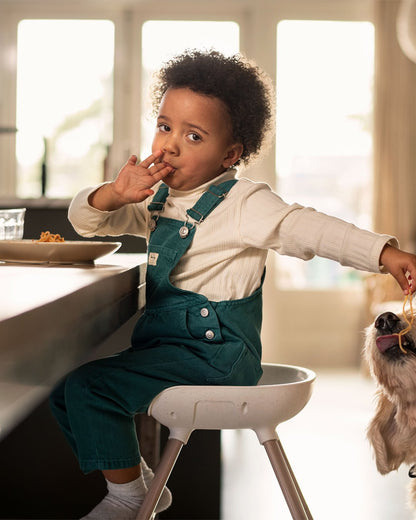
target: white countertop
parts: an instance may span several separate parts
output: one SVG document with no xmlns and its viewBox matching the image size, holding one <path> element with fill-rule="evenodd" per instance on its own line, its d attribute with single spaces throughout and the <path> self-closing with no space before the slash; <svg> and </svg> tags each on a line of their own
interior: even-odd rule
<svg viewBox="0 0 416 520">
<path fill-rule="evenodd" d="M 89 356 L 92 350 L 144 306 L 144 290 L 146 254 L 113 254 L 96 261 L 95 265 L 40 265 L 0 263 L 0 437 L 12 428 L 14 424 L 47 395 L 54 384 L 66 373 Z"/>
</svg>

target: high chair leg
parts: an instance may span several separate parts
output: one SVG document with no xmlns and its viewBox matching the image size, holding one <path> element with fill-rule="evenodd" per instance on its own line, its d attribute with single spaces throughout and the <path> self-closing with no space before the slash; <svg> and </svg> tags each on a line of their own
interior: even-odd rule
<svg viewBox="0 0 416 520">
<path fill-rule="evenodd" d="M 263 445 L 266 451 L 287 503 L 289 509 L 291 513 L 293 520 L 314 520 L 311 514 L 289 463 L 279 439 L 278 438 L 264 442 Z"/>
<path fill-rule="evenodd" d="M 293 482 L 295 486 L 298 493 L 299 498 L 301 501 L 305 511 L 307 515 L 308 520 L 313 520 L 313 518 L 305 499 L 299 486 L 292 469 L 286 455 L 282 445 L 279 439 L 277 439 L 278 444 L 280 448 L 282 455 L 285 459 L 286 465 L 289 471 Z"/>
<path fill-rule="evenodd" d="M 156 506 L 180 452 L 184 444 L 182 441 L 175 439 L 169 439 L 164 450 L 158 466 L 155 471 L 155 476 L 146 495 L 136 520 L 151 520 Z"/>
</svg>

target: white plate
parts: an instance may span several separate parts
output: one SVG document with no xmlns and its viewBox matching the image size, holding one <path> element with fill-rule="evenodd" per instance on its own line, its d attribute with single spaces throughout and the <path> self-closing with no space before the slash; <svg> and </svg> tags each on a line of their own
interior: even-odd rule
<svg viewBox="0 0 416 520">
<path fill-rule="evenodd" d="M 120 248 L 121 242 L 74 241 L 56 242 L 38 242 L 35 240 L 0 240 L 0 260 L 8 262 L 41 263 L 75 264 L 82 263 L 91 263 L 95 260 Z"/>
</svg>

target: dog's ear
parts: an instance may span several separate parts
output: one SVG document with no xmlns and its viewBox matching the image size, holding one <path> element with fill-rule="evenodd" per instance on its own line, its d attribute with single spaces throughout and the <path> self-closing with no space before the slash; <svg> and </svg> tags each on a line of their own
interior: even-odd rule
<svg viewBox="0 0 416 520">
<path fill-rule="evenodd" d="M 411 431 L 415 432 L 416 428 L 416 406 L 414 401 L 409 403 L 398 403 L 397 412 L 395 418 L 397 425 L 399 430 L 406 431 Z"/>
<path fill-rule="evenodd" d="M 399 453 L 396 452 L 395 447 L 396 445 L 395 438 L 397 434 L 397 425 L 395 420 L 396 408 L 394 404 L 380 391 L 376 394 L 377 402 L 376 413 L 371 422 L 367 431 L 367 436 L 373 448 L 375 456 L 377 469 L 381 474 L 385 474 L 397 469 L 400 465 L 402 461 Z"/>
</svg>

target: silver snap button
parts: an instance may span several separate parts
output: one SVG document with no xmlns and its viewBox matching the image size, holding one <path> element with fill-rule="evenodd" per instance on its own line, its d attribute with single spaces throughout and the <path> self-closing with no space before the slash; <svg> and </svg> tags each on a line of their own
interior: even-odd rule
<svg viewBox="0 0 416 520">
<path fill-rule="evenodd" d="M 200 311 L 200 315 L 203 317 L 207 317 L 209 314 L 209 310 L 206 308 L 202 308 Z"/>
<path fill-rule="evenodd" d="M 215 333 L 211 330 L 207 330 L 205 333 L 205 335 L 206 339 L 211 340 L 215 337 Z"/>
<path fill-rule="evenodd" d="M 179 229 L 179 234 L 181 238 L 186 238 L 188 236 L 189 232 L 189 228 L 185 225 Z"/>
</svg>

